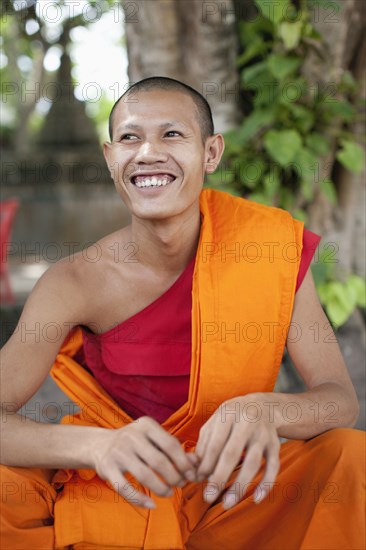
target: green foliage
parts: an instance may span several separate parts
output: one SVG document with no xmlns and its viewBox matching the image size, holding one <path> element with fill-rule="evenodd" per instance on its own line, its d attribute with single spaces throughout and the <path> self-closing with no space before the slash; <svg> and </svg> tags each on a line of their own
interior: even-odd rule
<svg viewBox="0 0 366 550">
<path fill-rule="evenodd" d="M 342 165 L 349 170 L 357 174 L 361 173 L 365 165 L 364 152 L 361 146 L 354 142 L 346 140 L 341 140 L 341 144 L 342 148 L 337 154 L 337 158 Z"/>
<path fill-rule="evenodd" d="M 311 51 L 322 56 L 323 39 L 312 24 L 311 9 L 327 9 L 329 2 L 322 0 L 302 0 L 298 2 L 287 0 L 272 3 L 267 0 L 254 0 L 259 12 L 258 16 L 250 21 L 239 21 L 239 35 L 242 51 L 237 60 L 239 69 L 244 115 L 240 129 L 225 134 L 226 149 L 222 165 L 216 173 L 208 177 L 209 186 L 243 196 L 260 203 L 277 206 L 289 210 L 294 217 L 307 223 L 306 211 L 316 193 L 322 193 L 331 204 L 337 205 L 337 193 L 333 183 L 328 177 L 321 179 L 321 167 L 325 157 L 336 144 L 336 159 L 348 170 L 357 174 L 363 170 L 365 162 L 362 148 L 355 140 L 348 128 L 356 120 L 357 110 L 354 105 L 358 86 L 350 73 L 345 71 L 339 81 L 316 89 L 306 78 L 301 69 Z M 336 274 L 326 269 L 327 276 L 318 282 L 323 302 L 331 321 L 338 325 L 342 324 L 357 305 L 362 306 L 360 283 L 356 276 L 351 274 L 345 282 L 338 281 Z M 341 3 L 333 2 L 332 6 L 341 11 Z M 319 280 L 320 259 L 315 271 Z"/>
<path fill-rule="evenodd" d="M 297 153 L 299 153 L 302 145 L 302 140 L 300 134 L 295 130 L 269 130 L 264 136 L 263 140 L 265 148 L 270 157 L 284 167 L 288 164 L 293 161 Z"/>
<path fill-rule="evenodd" d="M 0 14 L 1 37 L 0 42 L 0 56 L 2 62 L 0 66 L 0 78 L 3 84 L 2 89 L 3 110 L 0 125 L 0 138 L 4 146 L 13 147 L 12 141 L 17 131 L 27 124 L 33 134 L 37 133 L 45 115 L 44 107 L 37 112 L 37 108 L 40 98 L 35 99 L 30 90 L 45 90 L 53 77 L 53 71 L 47 71 L 44 66 L 43 59 L 51 47 L 58 47 L 62 52 L 65 48 L 68 52 L 72 40 L 69 35 L 70 31 L 79 27 L 91 27 L 94 21 L 92 14 L 94 8 L 96 21 L 112 7 L 116 5 L 115 0 L 88 0 L 84 3 L 77 2 L 71 7 L 69 0 L 59 0 L 53 4 L 57 5 L 57 21 L 52 20 L 50 11 L 40 9 L 40 13 L 36 8 L 36 2 L 20 2 L 17 10 L 10 0 Z M 103 98 L 102 106 L 96 105 L 89 107 L 89 111 L 96 124 L 111 102 Z M 28 119 L 24 121 L 23 113 L 33 101 L 33 110 Z M 26 23 L 33 23 L 35 30 L 29 30 Z M 44 16 L 46 13 L 51 20 Z"/>
<path fill-rule="evenodd" d="M 336 248 L 334 243 L 329 243 L 321 247 L 320 245 L 316 254 L 315 261 L 311 267 L 320 300 L 325 309 L 332 324 L 336 327 L 338 327 L 345 323 L 356 307 L 366 308 L 366 285 L 363 278 L 354 274 L 346 275 L 340 272 L 338 265 L 338 261 L 335 257 Z"/>
</svg>

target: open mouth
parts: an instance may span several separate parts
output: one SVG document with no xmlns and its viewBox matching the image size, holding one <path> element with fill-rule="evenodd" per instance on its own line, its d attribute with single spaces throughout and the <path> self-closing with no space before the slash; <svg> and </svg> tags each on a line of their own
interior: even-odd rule
<svg viewBox="0 0 366 550">
<path fill-rule="evenodd" d="M 133 176 L 131 179 L 132 184 L 139 188 L 149 188 L 164 187 L 175 181 L 176 177 L 170 174 L 162 173 L 161 174 L 147 175 L 149 174 L 143 175 Z"/>
</svg>

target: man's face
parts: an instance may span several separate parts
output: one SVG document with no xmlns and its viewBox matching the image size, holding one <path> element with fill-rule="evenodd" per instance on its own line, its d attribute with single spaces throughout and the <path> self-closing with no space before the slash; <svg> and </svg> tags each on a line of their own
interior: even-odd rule
<svg viewBox="0 0 366 550">
<path fill-rule="evenodd" d="M 205 165 L 209 162 L 208 145 L 203 145 L 196 106 L 191 98 L 184 93 L 161 90 L 155 90 L 131 95 L 117 105 L 114 114 L 112 144 L 105 144 L 105 156 L 113 177 L 117 191 L 133 215 L 141 218 L 155 220 L 168 218 L 181 213 L 197 201 L 204 181 Z"/>
</svg>

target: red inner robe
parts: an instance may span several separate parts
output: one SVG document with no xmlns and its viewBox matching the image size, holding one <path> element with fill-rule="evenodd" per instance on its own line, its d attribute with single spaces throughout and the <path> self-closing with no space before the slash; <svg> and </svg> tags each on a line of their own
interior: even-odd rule
<svg viewBox="0 0 366 550">
<path fill-rule="evenodd" d="M 97 381 L 122 409 L 135 419 L 145 415 L 151 416 L 161 423 L 187 401 L 189 384 L 191 359 L 191 332 L 192 282 L 195 260 L 194 257 L 181 275 L 165 293 L 138 313 L 109 330 L 98 335 L 83 326 L 83 351 L 75 359 L 91 372 Z M 301 285 L 321 237 L 304 228 L 302 253 L 296 287 L 296 292 Z"/>
</svg>

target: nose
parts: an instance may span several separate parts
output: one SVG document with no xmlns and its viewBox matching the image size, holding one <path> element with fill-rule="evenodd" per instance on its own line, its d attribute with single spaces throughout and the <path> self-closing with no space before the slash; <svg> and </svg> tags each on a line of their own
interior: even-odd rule
<svg viewBox="0 0 366 550">
<path fill-rule="evenodd" d="M 151 141 L 146 141 L 141 144 L 138 150 L 135 157 L 135 161 L 138 163 L 152 164 L 156 162 L 167 162 L 168 158 L 167 154 L 163 149 L 161 144 L 159 145 Z"/>
</svg>

